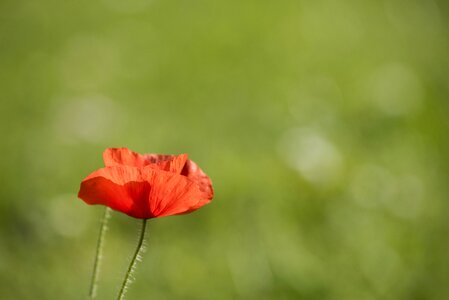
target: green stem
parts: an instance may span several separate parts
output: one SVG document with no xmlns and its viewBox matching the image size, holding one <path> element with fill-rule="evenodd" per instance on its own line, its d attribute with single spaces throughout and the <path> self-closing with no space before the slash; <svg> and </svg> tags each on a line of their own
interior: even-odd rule
<svg viewBox="0 0 449 300">
<path fill-rule="evenodd" d="M 100 264 L 102 257 L 102 252 L 104 240 L 105 233 L 107 229 L 107 224 L 110 217 L 110 208 L 106 207 L 102 218 L 100 230 L 97 242 L 96 252 L 91 280 L 89 294 L 89 299 L 94 299 L 96 296 L 97 285 L 99 274 Z"/>
<path fill-rule="evenodd" d="M 137 263 L 137 261 L 143 248 L 143 244 L 145 235 L 146 225 L 147 219 L 143 219 L 139 240 L 137 246 L 137 247 L 131 261 L 126 273 L 119 293 L 117 299 L 120 300 L 124 299 L 124 296 L 126 291 L 128 287 L 131 282 L 130 277 L 134 270 Z"/>
</svg>

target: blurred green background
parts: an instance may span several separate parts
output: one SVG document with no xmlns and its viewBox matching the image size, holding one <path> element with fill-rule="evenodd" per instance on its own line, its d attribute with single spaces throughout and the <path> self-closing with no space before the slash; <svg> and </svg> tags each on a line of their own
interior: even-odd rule
<svg viewBox="0 0 449 300">
<path fill-rule="evenodd" d="M 125 146 L 139 152 L 168 153 L 188 153 L 212 178 L 217 196 L 211 204 L 190 215 L 150 220 L 147 250 L 126 299 L 449 299 L 449 26 L 449 2 L 444 0 L 319 1 L 241 1 L 169 0 L 33 1 L 1 0 L 0 5 L 1 184 L 0 193 L 0 299 L 83 299 L 87 293 L 102 207 L 86 205 L 76 197 L 81 178 L 103 165 L 100 153 L 107 147 Z M 137 240 L 139 221 L 114 212 L 107 235 L 98 299 L 114 299 Z"/>
</svg>

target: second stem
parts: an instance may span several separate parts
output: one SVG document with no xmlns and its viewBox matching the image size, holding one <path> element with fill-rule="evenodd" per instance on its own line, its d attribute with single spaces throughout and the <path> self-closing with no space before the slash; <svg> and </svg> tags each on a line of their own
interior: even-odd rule
<svg viewBox="0 0 449 300">
<path fill-rule="evenodd" d="M 130 277 L 132 274 L 136 264 L 137 264 L 137 259 L 142 251 L 146 228 L 147 219 L 143 219 L 142 221 L 142 225 L 138 242 L 137 246 L 126 273 L 120 290 L 118 295 L 117 300 L 123 300 L 125 295 L 126 290 L 131 282 Z"/>
</svg>

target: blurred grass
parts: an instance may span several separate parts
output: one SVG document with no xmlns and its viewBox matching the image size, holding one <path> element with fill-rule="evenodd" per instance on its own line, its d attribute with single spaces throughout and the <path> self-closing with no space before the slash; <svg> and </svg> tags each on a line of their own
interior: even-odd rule
<svg viewBox="0 0 449 300">
<path fill-rule="evenodd" d="M 117 0 L 63 2 L 62 1 L 0 1 L 0 86 L 1 92 L 0 129 L 3 157 L 0 161 L 0 290 L 2 299 L 81 299 L 87 292 L 101 207 L 89 207 L 75 198 L 81 178 L 102 165 L 101 153 L 105 147 L 126 146 L 138 152 L 187 153 L 213 178 L 216 194 L 214 202 L 191 215 L 149 221 L 148 250 L 127 299 L 445 299 L 449 294 L 449 239 L 448 173 L 449 169 L 449 91 L 448 20 L 449 6 L 446 1 L 401 0 L 385 1 L 197 1 Z M 98 299 L 114 298 L 136 241 L 138 221 L 114 213 L 108 233 Z"/>
</svg>

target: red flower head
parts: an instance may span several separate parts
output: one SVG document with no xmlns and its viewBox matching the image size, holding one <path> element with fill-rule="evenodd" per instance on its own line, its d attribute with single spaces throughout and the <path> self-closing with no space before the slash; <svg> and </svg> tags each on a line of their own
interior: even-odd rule
<svg viewBox="0 0 449 300">
<path fill-rule="evenodd" d="M 210 178 L 192 161 L 188 159 L 186 154 L 177 155 L 139 154 L 125 148 L 107 148 L 102 155 L 106 167 L 93 172 L 82 181 L 78 197 L 89 204 L 101 204 L 136 218 L 146 219 L 187 213 L 193 211 L 210 202 L 213 197 L 213 190 Z"/>
</svg>

